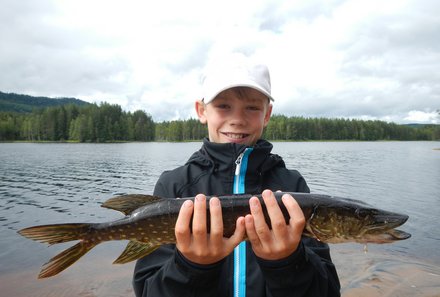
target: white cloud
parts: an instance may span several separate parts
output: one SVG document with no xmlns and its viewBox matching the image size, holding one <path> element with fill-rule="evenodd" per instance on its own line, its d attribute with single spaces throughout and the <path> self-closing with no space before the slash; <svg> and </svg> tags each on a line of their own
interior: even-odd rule
<svg viewBox="0 0 440 297">
<path fill-rule="evenodd" d="M 434 0 L 348 0 L 236 1 L 166 0 L 153 3 L 139 0 L 118 1 L 98 0 L 24 1 L 2 0 L 3 4 L 0 13 L 0 70 L 0 90 L 35 95 L 73 97 L 91 101 L 106 101 L 119 104 L 126 110 L 144 109 L 157 120 L 168 120 L 193 116 L 193 101 L 199 97 L 199 81 L 202 70 L 210 61 L 227 52 L 241 52 L 267 62 L 271 70 L 273 93 L 275 99 L 274 112 L 290 115 L 384 119 L 403 123 L 412 120 L 432 122 L 433 118 L 427 115 L 440 108 L 440 40 L 437 36 L 440 28 L 440 5 Z"/>
<path fill-rule="evenodd" d="M 440 115 L 438 111 L 425 111 L 411 110 L 408 114 L 404 119 L 406 121 L 412 123 L 423 123 L 440 124 Z"/>
</svg>

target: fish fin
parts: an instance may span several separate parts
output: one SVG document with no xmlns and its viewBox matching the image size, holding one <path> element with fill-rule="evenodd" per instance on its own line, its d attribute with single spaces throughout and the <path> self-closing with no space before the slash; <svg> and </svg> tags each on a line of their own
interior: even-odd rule
<svg viewBox="0 0 440 297">
<path fill-rule="evenodd" d="M 101 206 L 107 208 L 116 210 L 128 215 L 138 208 L 145 205 L 161 200 L 162 198 L 157 196 L 138 194 L 131 194 L 127 195 L 123 195 L 112 198 L 104 202 Z"/>
<path fill-rule="evenodd" d="M 96 245 L 95 243 L 86 243 L 82 241 L 75 245 L 65 250 L 51 259 L 44 265 L 37 278 L 47 278 L 55 275 L 59 273 L 67 268 L 73 264 Z"/>
<path fill-rule="evenodd" d="M 155 250 L 159 247 L 159 245 L 155 245 L 151 243 L 146 243 L 135 241 L 130 241 L 127 245 L 125 249 L 121 254 L 113 263 L 114 264 L 124 264 L 141 258 L 149 254 Z"/>
<path fill-rule="evenodd" d="M 45 243 L 51 244 L 61 243 L 81 239 L 84 235 L 90 228 L 91 224 L 72 223 L 74 224 L 62 224 L 44 225 L 31 227 L 23 229 L 18 231 L 18 233 L 27 238 Z"/>
</svg>

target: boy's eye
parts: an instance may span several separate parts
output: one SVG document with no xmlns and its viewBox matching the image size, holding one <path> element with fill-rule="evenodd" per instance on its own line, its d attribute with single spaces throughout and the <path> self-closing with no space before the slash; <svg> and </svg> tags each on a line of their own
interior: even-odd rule
<svg viewBox="0 0 440 297">
<path fill-rule="evenodd" d="M 218 108 L 221 109 L 229 109 L 229 105 L 225 104 L 219 104 L 215 106 Z"/>
<path fill-rule="evenodd" d="M 258 106 L 248 106 L 247 109 L 253 111 L 259 111 L 260 109 L 260 107 Z"/>
</svg>

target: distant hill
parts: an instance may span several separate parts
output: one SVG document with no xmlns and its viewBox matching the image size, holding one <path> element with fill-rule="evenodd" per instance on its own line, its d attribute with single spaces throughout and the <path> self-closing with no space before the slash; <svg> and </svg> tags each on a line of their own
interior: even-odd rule
<svg viewBox="0 0 440 297">
<path fill-rule="evenodd" d="M 404 124 L 404 126 L 407 126 L 413 128 L 424 128 L 428 126 L 434 126 L 437 124 L 423 124 L 415 123 L 411 123 L 409 124 Z"/>
<path fill-rule="evenodd" d="M 71 104 L 77 105 L 81 106 L 90 104 L 91 103 L 74 98 L 60 98 L 38 97 L 26 95 L 17 94 L 13 93 L 6 93 L 0 92 L 0 112 L 13 112 L 26 113 L 30 112 L 34 109 L 45 108 L 51 106 L 55 106 Z"/>
</svg>

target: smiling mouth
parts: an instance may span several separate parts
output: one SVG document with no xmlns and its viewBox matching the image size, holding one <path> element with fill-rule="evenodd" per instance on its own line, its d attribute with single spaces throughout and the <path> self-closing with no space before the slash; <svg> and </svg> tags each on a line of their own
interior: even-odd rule
<svg viewBox="0 0 440 297">
<path fill-rule="evenodd" d="M 250 135 L 249 134 L 237 133 L 222 133 L 229 138 L 234 139 L 243 139 Z"/>
</svg>

